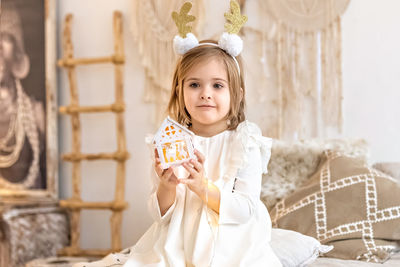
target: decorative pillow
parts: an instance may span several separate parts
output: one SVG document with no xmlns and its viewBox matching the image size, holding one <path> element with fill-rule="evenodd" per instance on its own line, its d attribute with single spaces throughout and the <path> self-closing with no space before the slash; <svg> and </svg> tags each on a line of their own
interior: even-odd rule
<svg viewBox="0 0 400 267">
<path fill-rule="evenodd" d="M 329 251 L 334 248 L 330 246 L 321 245 L 319 241 L 312 237 L 304 235 L 295 231 L 273 228 L 271 234 L 271 239 L 270 243 L 271 247 L 277 256 L 284 267 L 299 267 L 306 266 L 316 260 L 318 256 Z"/>
<path fill-rule="evenodd" d="M 322 244 L 333 245 L 334 249 L 325 256 L 346 259 L 356 259 L 375 262 L 384 262 L 389 256 L 391 251 L 396 248 L 396 241 L 400 241 L 400 184 L 387 175 L 367 166 L 358 160 L 333 151 L 324 152 L 325 158 L 321 163 L 316 173 L 297 191 L 278 203 L 271 212 L 271 218 L 275 227 L 293 230 L 317 238 Z"/>
<path fill-rule="evenodd" d="M 309 140 L 305 141 L 289 142 L 274 140 L 271 153 L 271 158 L 268 167 L 268 174 L 264 175 L 263 179 L 261 195 L 262 200 L 269 210 L 280 200 L 286 197 L 307 180 L 309 176 L 315 172 L 317 168 L 324 150 L 328 149 L 341 152 L 346 155 L 356 157 L 363 161 L 367 162 L 368 152 L 368 146 L 366 141 L 362 139 L 333 139 L 327 141 Z"/>
</svg>

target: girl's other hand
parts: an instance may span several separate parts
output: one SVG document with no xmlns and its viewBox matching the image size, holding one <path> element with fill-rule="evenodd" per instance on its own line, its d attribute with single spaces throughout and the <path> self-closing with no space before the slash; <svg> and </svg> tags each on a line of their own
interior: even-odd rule
<svg viewBox="0 0 400 267">
<path fill-rule="evenodd" d="M 207 185 L 206 180 L 204 176 L 204 168 L 203 166 L 205 159 L 204 155 L 197 150 L 194 151 L 194 152 L 197 158 L 197 160 L 193 160 L 193 159 L 188 162 L 182 164 L 182 165 L 190 174 L 190 176 L 186 179 L 180 179 L 179 181 L 184 184 L 186 184 L 189 188 L 191 190 L 201 197 L 203 194 Z"/>
<path fill-rule="evenodd" d="M 173 172 L 173 168 L 163 169 L 162 170 L 161 163 L 161 162 L 158 155 L 157 150 L 155 150 L 155 170 L 160 180 L 160 186 L 164 187 L 166 189 L 171 190 L 175 190 L 176 186 L 180 183 L 178 179 Z"/>
</svg>

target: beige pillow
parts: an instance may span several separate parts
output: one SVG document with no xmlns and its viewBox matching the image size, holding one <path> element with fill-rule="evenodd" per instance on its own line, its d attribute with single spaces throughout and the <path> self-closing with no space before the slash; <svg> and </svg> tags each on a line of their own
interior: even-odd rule
<svg viewBox="0 0 400 267">
<path fill-rule="evenodd" d="M 391 251 L 396 249 L 396 241 L 400 241 L 400 185 L 392 178 L 368 166 L 358 159 L 345 156 L 337 152 L 325 151 L 324 156 L 317 170 L 304 185 L 295 192 L 277 204 L 271 211 L 271 218 L 275 227 L 297 231 L 303 234 L 315 237 L 324 245 L 333 245 L 334 249 L 324 256 L 346 259 L 356 259 L 377 262 L 383 262 L 388 259 Z"/>
</svg>

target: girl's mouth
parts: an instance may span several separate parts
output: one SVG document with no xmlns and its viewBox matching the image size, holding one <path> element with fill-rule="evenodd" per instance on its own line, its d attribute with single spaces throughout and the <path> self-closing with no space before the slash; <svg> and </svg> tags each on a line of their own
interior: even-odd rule
<svg viewBox="0 0 400 267">
<path fill-rule="evenodd" d="M 204 108 L 215 108 L 215 106 L 209 105 L 200 105 L 197 107 Z"/>
</svg>

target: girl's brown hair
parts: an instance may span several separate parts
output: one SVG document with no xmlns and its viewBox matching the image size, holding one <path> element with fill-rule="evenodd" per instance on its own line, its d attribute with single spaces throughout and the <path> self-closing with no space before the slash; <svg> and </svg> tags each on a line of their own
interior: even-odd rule
<svg viewBox="0 0 400 267">
<path fill-rule="evenodd" d="M 181 124 L 184 124 L 190 127 L 191 125 L 191 118 L 185 107 L 184 100 L 184 90 L 183 92 L 184 81 L 190 69 L 200 63 L 212 58 L 221 60 L 225 65 L 227 72 L 230 95 L 230 109 L 227 115 L 228 130 L 235 130 L 239 123 L 245 120 L 244 107 L 245 109 L 245 86 L 243 76 L 243 70 L 240 56 L 237 56 L 236 58 L 240 67 L 240 73 L 235 61 L 230 55 L 220 48 L 212 45 L 200 45 L 186 52 L 178 61 L 175 70 L 172 83 L 171 94 L 168 106 L 168 111 L 171 117 Z M 216 43 L 215 41 L 206 40 L 201 42 Z"/>
</svg>

